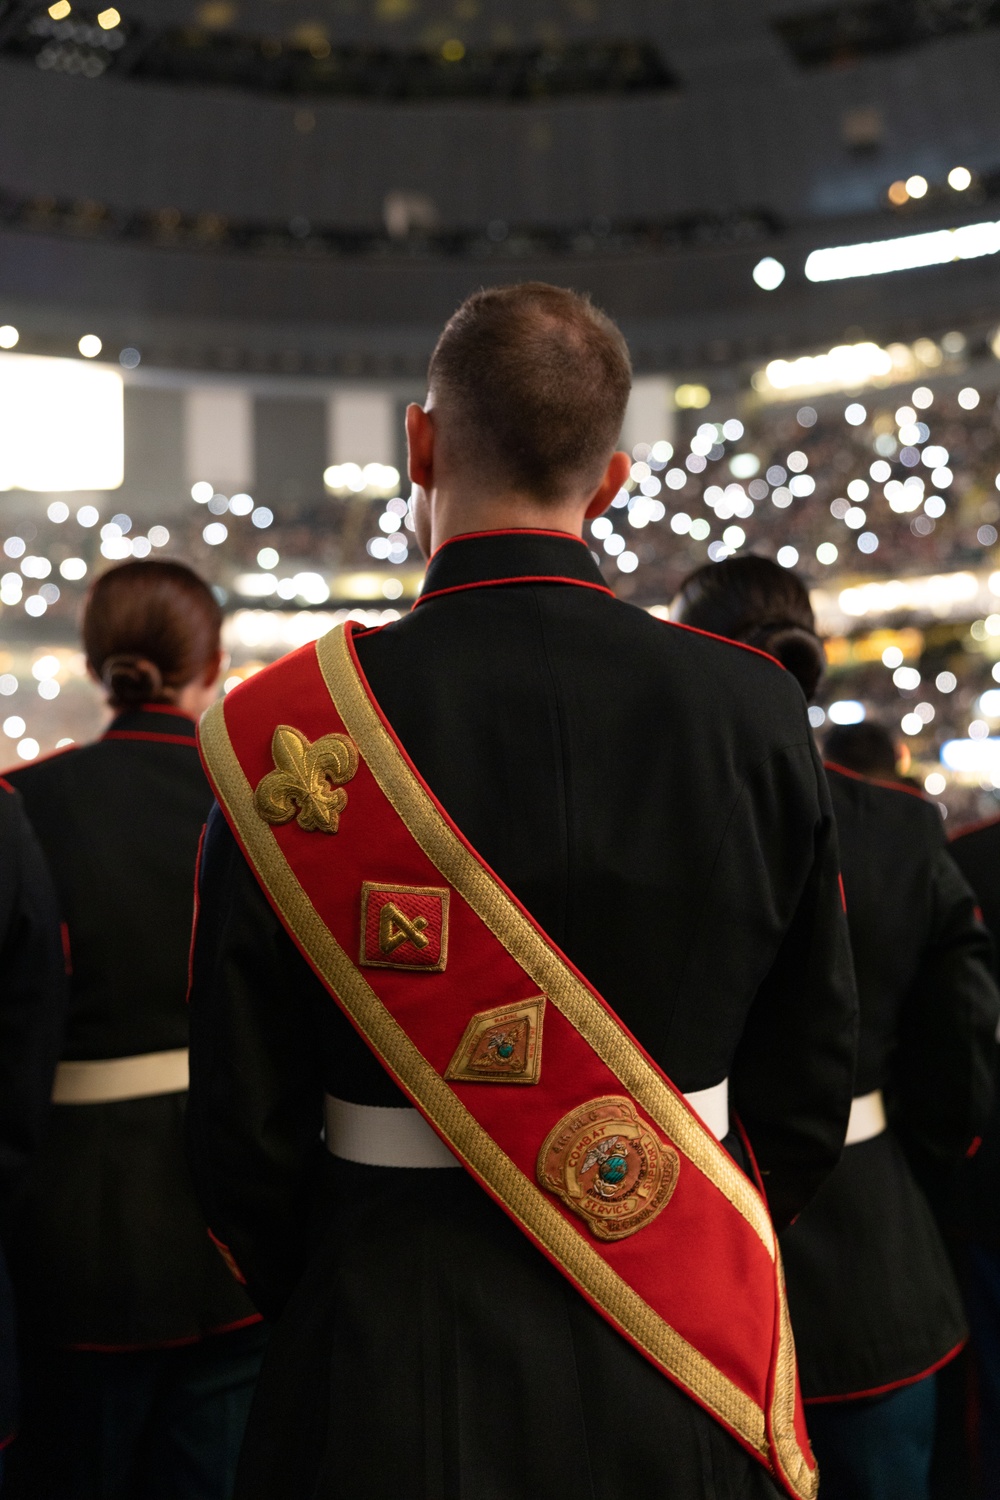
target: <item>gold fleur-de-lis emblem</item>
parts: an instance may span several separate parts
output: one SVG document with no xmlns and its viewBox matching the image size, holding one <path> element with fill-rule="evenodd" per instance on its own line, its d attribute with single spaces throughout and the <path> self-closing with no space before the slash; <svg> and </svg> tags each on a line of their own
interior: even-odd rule
<svg viewBox="0 0 1000 1500">
<path fill-rule="evenodd" d="M 358 751 L 346 734 L 330 733 L 311 743 L 303 733 L 288 725 L 279 725 L 274 731 L 271 748 L 276 769 L 263 776 L 255 791 L 255 806 L 261 818 L 271 824 L 286 824 L 296 817 L 300 827 L 308 831 L 338 832 L 339 816 L 347 805 L 347 795 L 342 785 L 352 779 L 358 768 Z"/>
</svg>

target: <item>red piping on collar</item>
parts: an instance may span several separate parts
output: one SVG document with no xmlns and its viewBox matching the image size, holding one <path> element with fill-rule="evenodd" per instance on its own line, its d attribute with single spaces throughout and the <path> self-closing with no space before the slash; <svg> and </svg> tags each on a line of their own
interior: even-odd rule
<svg viewBox="0 0 1000 1500">
<path fill-rule="evenodd" d="M 4 777 L 0 776 L 0 789 L 12 795 L 17 795 L 15 787 Z"/>
<path fill-rule="evenodd" d="M 928 803 L 929 799 L 918 789 L 898 782 L 889 781 L 881 778 L 870 777 L 834 762 L 823 761 L 824 769 L 832 771 L 854 780 L 881 787 L 891 791 L 902 792 L 915 797 L 922 802 Z"/>
<path fill-rule="evenodd" d="M 495 530 L 480 531 L 469 533 L 461 533 L 445 539 L 431 554 L 431 559 L 452 542 L 490 537 L 509 536 L 544 536 L 574 541 L 586 547 L 587 544 L 583 538 L 572 533 L 556 530 L 537 528 L 503 528 Z"/>
<path fill-rule="evenodd" d="M 4 776 L 15 775 L 22 771 L 28 770 L 76 751 L 86 748 L 86 746 L 73 743 L 50 751 L 36 757 L 30 761 L 17 763 L 7 767 L 4 772 Z M 15 785 L 12 790 L 17 790 Z"/>
<path fill-rule="evenodd" d="M 421 594 L 416 600 L 412 608 L 432 598 L 473 589 L 507 585 L 519 585 L 545 583 L 554 583 L 577 586 L 594 590 L 615 597 L 613 590 L 606 585 L 558 575 L 525 575 L 525 576 L 490 579 L 456 585 L 434 590 Z"/>
<path fill-rule="evenodd" d="M 955 830 L 950 836 L 947 842 L 952 843 L 960 840 L 968 835 L 973 834 L 994 826 L 1000 824 L 1000 817 L 992 816 Z"/>
<path fill-rule="evenodd" d="M 181 718 L 188 722 L 197 723 L 196 719 L 172 704 L 144 703 L 133 709 L 124 710 L 124 712 L 156 713 L 170 715 Z"/>
<path fill-rule="evenodd" d="M 779 660 L 769 653 L 746 643 L 677 621 L 666 620 L 661 622 L 669 626 L 694 633 L 755 654 L 775 664 L 783 671 L 787 670 Z"/>
<path fill-rule="evenodd" d="M 812 1397 L 803 1397 L 803 1403 L 807 1406 L 831 1404 L 849 1401 L 855 1401 L 879 1396 L 917 1383 L 933 1374 L 945 1366 L 960 1353 L 968 1340 L 964 1338 L 932 1365 L 916 1374 L 872 1389 L 835 1395 Z"/>
<path fill-rule="evenodd" d="M 180 735 L 143 731 L 108 730 L 101 738 L 106 741 L 115 740 L 138 741 L 145 741 L 185 745 L 197 748 L 195 736 Z"/>
</svg>

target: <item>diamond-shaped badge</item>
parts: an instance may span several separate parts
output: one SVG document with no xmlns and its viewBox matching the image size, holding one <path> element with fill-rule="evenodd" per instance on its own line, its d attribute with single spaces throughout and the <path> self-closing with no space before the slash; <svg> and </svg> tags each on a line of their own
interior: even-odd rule
<svg viewBox="0 0 1000 1500">
<path fill-rule="evenodd" d="M 540 1077 L 545 996 L 539 995 L 525 1001 L 476 1014 L 470 1021 L 445 1074 L 448 1081 L 536 1084 Z"/>
</svg>

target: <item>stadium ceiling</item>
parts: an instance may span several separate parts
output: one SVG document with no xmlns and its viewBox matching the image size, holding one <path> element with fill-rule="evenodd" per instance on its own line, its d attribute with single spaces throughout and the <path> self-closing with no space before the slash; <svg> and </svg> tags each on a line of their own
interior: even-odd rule
<svg viewBox="0 0 1000 1500">
<path fill-rule="evenodd" d="M 651 359 L 691 357 L 698 348 L 804 342 L 882 320 L 988 318 L 994 263 L 903 272 L 894 284 L 809 287 L 801 273 L 811 250 L 1000 218 L 1000 0 L 865 0 L 835 5 L 792 0 L 216 0 L 0 0 L 0 308 L 89 306 L 131 322 L 135 338 L 151 323 L 238 321 L 283 348 L 317 329 L 363 324 L 401 350 L 401 330 L 431 324 L 471 285 L 535 274 L 590 288 L 618 315 L 660 328 Z M 780 259 L 789 277 L 774 294 L 756 288 L 749 273 L 762 255 Z M 947 180 L 956 165 L 968 169 L 969 186 L 958 193 Z M 927 190 L 899 198 L 899 184 L 920 180 Z"/>
</svg>

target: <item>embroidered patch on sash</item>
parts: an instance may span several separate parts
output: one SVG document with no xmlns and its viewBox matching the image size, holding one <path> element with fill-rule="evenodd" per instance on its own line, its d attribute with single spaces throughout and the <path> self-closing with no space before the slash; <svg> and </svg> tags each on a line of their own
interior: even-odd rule
<svg viewBox="0 0 1000 1500">
<path fill-rule="evenodd" d="M 516 1083 L 537 1084 L 540 1074 L 545 996 L 539 995 L 526 1001 L 478 1013 L 468 1023 L 460 1043 L 444 1075 L 449 1081 Z"/>
<path fill-rule="evenodd" d="M 538 1181 L 586 1221 L 590 1230 L 598 1239 L 615 1240 L 635 1233 L 655 1218 L 668 1202 L 676 1186 L 680 1165 L 677 1151 L 661 1143 L 627 1098 L 614 1097 L 591 1100 L 565 1115 L 548 1135 L 539 1154 L 537 1166 Z"/>
<path fill-rule="evenodd" d="M 264 776 L 255 789 L 254 801 L 259 817 L 271 824 L 285 824 L 296 818 L 300 827 L 308 831 L 338 832 L 339 816 L 347 805 L 347 795 L 342 785 L 352 779 L 358 768 L 358 753 L 353 741 L 343 734 L 330 733 L 311 743 L 303 733 L 288 725 L 278 725 L 274 731 L 271 748 L 275 769 Z"/>
<path fill-rule="evenodd" d="M 362 965 L 439 972 L 445 970 L 447 959 L 448 921 L 450 892 L 447 888 L 413 887 L 364 882 L 362 888 L 360 961 Z"/>
</svg>

